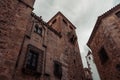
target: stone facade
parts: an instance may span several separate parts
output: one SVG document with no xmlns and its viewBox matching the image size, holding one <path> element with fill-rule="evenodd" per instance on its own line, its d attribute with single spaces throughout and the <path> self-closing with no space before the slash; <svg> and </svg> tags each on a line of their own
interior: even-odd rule
<svg viewBox="0 0 120 80">
<path fill-rule="evenodd" d="M 90 38 L 87 44 L 88 44 L 88 45 L 92 51 L 92 54 L 96 65 L 98 69 L 98 71 L 100 75 L 101 80 L 120 80 L 120 4 L 118 5 L 102 15 L 103 16 L 98 17 L 97 23 L 96 24 L 94 28 Z"/>
<path fill-rule="evenodd" d="M 77 38 L 75 31 L 76 28 L 74 26 L 61 12 L 59 12 L 47 23 L 42 20 L 41 17 L 36 16 L 34 13 L 32 13 L 33 8 L 34 0 L 5 0 L 1 0 L 0 3 L 0 54 L 0 80 L 84 80 L 84 72 L 81 58 L 78 45 Z"/>
</svg>

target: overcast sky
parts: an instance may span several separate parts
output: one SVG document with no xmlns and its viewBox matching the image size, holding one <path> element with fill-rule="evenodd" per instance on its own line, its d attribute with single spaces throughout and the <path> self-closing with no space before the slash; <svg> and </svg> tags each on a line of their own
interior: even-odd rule
<svg viewBox="0 0 120 80">
<path fill-rule="evenodd" d="M 102 14 L 110 9 L 114 6 L 118 4 L 120 1 L 120 0 L 36 0 L 34 7 L 34 11 L 38 16 L 42 16 L 43 20 L 47 22 L 49 20 L 59 11 L 60 11 L 74 24 L 77 28 L 76 30 L 78 38 L 79 45 L 81 54 L 83 61 L 84 66 L 86 66 L 85 57 L 87 53 L 88 49 L 86 45 L 87 42 L 94 27 L 96 21 L 98 17 L 98 16 L 102 15 Z"/>
</svg>

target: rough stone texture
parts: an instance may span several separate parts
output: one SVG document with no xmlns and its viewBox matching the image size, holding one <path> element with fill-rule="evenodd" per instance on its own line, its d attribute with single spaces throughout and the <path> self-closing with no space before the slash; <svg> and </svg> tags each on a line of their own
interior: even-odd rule
<svg viewBox="0 0 120 80">
<path fill-rule="evenodd" d="M 75 32 L 75 28 L 73 24 L 62 14 L 59 12 L 47 23 L 43 21 L 42 20 L 41 18 L 32 13 L 33 8 L 32 7 L 34 3 L 34 0 L 7 0 L 1 0 L 0 3 L 0 52 L 0 80 L 60 80 L 54 74 L 54 61 L 57 61 L 61 63 L 62 67 L 62 75 L 61 80 L 84 80 L 84 72 L 80 54 L 78 45 L 77 41 L 77 37 Z M 25 74 L 23 70 L 25 70 L 24 68 L 26 57 L 28 53 L 28 45 L 32 45 L 35 50 L 39 50 L 43 51 L 43 54 L 41 54 L 38 60 L 38 65 L 36 70 L 41 71 L 41 75 L 38 76 L 34 75 Z M 38 24 L 40 29 L 41 27 L 42 29 L 42 34 L 39 34 L 35 32 L 35 25 Z M 53 25 L 52 21 L 56 18 L 57 19 L 55 23 Z M 73 38 L 73 39 L 70 38 L 74 37 Z M 64 19 L 65 21 L 62 20 Z"/>
<path fill-rule="evenodd" d="M 19 0 L 1 0 L 0 3 L 0 11 L 1 9 L 0 14 L 0 65 L 1 63 L 0 68 L 0 79 L 3 80 L 14 80 L 12 79 L 15 72 L 15 67 L 17 59 L 23 39 L 26 29 L 26 25 L 28 21 L 27 19 L 29 18 L 31 13 L 32 9 L 28 7 Z"/>
<path fill-rule="evenodd" d="M 59 12 L 47 23 L 53 28 L 57 31 L 60 36 L 61 34 L 61 37 L 58 36 L 49 30 L 48 31 L 48 40 L 47 47 L 46 64 L 46 68 L 45 72 L 51 76 L 51 80 L 55 80 L 58 78 L 55 78 L 53 72 L 54 68 L 53 67 L 53 63 L 54 61 L 58 61 L 62 63 L 62 67 L 63 71 L 62 70 L 63 75 L 61 80 L 79 80 L 83 79 L 84 80 L 84 74 L 80 74 L 83 73 L 83 68 L 82 61 L 81 61 L 79 49 L 77 41 L 75 42 L 77 43 L 73 44 L 69 41 L 70 39 L 69 34 L 75 35 L 76 37 L 75 28 L 70 22 L 69 24 L 69 21 Z M 66 25 L 63 21 L 63 19 L 66 20 Z M 56 22 L 54 24 L 53 22 L 56 18 Z M 68 26 L 72 26 L 72 30 L 70 27 Z M 52 48 L 51 46 L 52 44 Z"/>
<path fill-rule="evenodd" d="M 116 65 L 119 64 L 120 64 L 120 18 L 116 16 L 116 12 L 120 11 L 120 5 L 119 5 L 115 7 L 101 16 L 99 17 L 92 34 L 88 42 L 88 46 L 91 48 L 93 56 L 94 59 L 100 75 L 101 80 L 120 80 L 120 66 L 118 67 L 119 69 L 116 68 Z M 101 62 L 100 58 L 99 53 L 102 47 L 104 47 L 105 50 L 108 56 L 108 58 L 106 62 L 103 63 L 105 64 L 101 64 Z"/>
</svg>

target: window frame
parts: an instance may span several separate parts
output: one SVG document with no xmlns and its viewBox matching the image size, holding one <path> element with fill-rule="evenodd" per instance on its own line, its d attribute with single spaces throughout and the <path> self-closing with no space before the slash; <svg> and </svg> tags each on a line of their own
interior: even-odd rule
<svg viewBox="0 0 120 80">
<path fill-rule="evenodd" d="M 37 67 L 38 63 L 37 65 L 39 57 L 39 52 L 34 51 L 30 49 L 29 51 L 28 49 L 27 58 L 26 56 L 27 61 L 26 59 L 26 65 L 27 69 L 30 69 L 31 67 L 31 70 L 34 70 L 36 71 Z M 36 58 L 34 56 L 35 54 Z M 28 65 L 28 63 L 29 63 L 29 64 Z M 33 64 L 34 64 L 34 65 L 33 66 Z M 32 69 L 32 68 L 33 68 L 34 69 Z"/>
<path fill-rule="evenodd" d="M 41 27 L 37 24 L 35 24 L 34 27 L 34 32 L 41 36 L 42 36 L 43 31 L 42 27 Z M 42 26 L 42 25 L 41 24 L 41 26 Z"/>
<path fill-rule="evenodd" d="M 30 44 L 29 45 L 28 43 L 27 48 L 26 54 L 24 59 L 22 71 L 24 74 L 33 75 L 40 76 L 42 74 L 43 62 L 43 55 L 44 51 L 40 49 L 39 49 L 36 47 Z M 30 50 L 36 53 L 37 53 L 38 57 L 36 60 L 37 60 L 36 63 L 36 69 L 31 69 L 27 67 L 27 63 L 29 63 L 27 61 L 28 55 L 30 51 Z"/>
</svg>

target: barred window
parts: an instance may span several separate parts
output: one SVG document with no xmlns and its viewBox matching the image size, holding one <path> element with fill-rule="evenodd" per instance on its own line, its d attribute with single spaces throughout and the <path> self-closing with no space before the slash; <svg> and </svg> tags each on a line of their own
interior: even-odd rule
<svg viewBox="0 0 120 80">
<path fill-rule="evenodd" d="M 27 55 L 26 64 L 26 68 L 32 70 L 36 70 L 37 68 L 38 56 L 40 55 L 38 53 L 31 50 L 30 50 Z"/>
<path fill-rule="evenodd" d="M 42 71 L 43 59 L 43 51 L 31 45 L 28 45 L 27 51 L 26 55 L 25 60 L 22 71 L 23 71 L 23 73 L 35 75 L 41 75 Z"/>
</svg>

